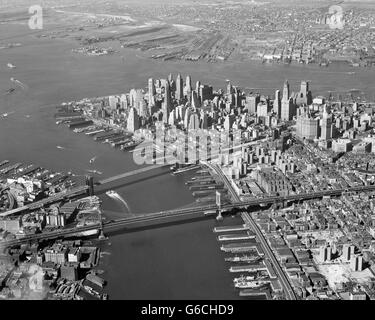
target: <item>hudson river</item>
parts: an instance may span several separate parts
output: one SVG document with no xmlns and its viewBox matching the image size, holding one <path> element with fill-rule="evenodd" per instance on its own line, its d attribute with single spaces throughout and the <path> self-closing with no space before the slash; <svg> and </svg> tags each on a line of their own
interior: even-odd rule
<svg viewBox="0 0 375 320">
<path fill-rule="evenodd" d="M 12 36 L 26 34 L 26 26 L 2 24 L 0 30 L 0 43 L 19 42 L 22 46 L 9 49 L 0 49 L 0 114 L 8 113 L 8 117 L 0 119 L 0 159 L 6 159 L 16 162 L 32 163 L 59 171 L 70 171 L 85 175 L 87 169 L 95 169 L 103 172 L 102 178 L 138 168 L 132 159 L 132 154 L 114 150 L 110 146 L 97 143 L 85 135 L 76 134 L 65 127 L 56 125 L 53 117 L 56 105 L 81 98 L 128 92 L 132 88 L 146 87 L 148 78 L 167 77 L 169 73 L 191 74 L 193 80 L 211 84 L 216 88 L 225 88 L 225 79 L 232 79 L 233 84 L 246 88 L 265 88 L 260 91 L 271 95 L 276 88 L 281 88 L 285 79 L 289 79 L 293 91 L 297 90 L 301 80 L 310 80 L 313 94 L 325 94 L 329 91 L 357 89 L 373 95 L 375 73 L 374 69 L 356 69 L 346 66 L 338 66 L 321 69 L 311 66 L 262 65 L 258 63 L 229 63 L 217 64 L 174 62 L 163 62 L 145 59 L 137 52 L 121 49 L 121 53 L 112 56 L 88 57 L 70 52 L 79 45 L 68 39 L 53 40 L 22 36 L 10 40 Z M 225 263 L 212 229 L 217 222 L 212 219 L 170 226 L 131 233 L 119 233 L 110 235 L 109 243 L 105 245 L 101 268 L 107 271 L 104 276 L 108 281 L 109 298 L 186 299 L 231 299 L 239 296 L 232 286 L 232 278 Z M 161 169 L 126 181 L 116 189 L 126 201 L 132 213 L 143 213 L 175 208 L 191 204 L 194 200 L 184 183 L 190 175 L 173 177 L 165 170 Z M 103 193 L 102 198 L 106 216 L 110 219 L 126 216 L 128 211 L 123 205 L 112 200 Z M 11 76 L 27 86 L 23 89 L 17 87 L 10 80 Z M 93 166 L 89 165 L 89 158 L 98 156 Z M 11 94 L 4 94 L 11 86 L 17 89 Z M 15 69 L 7 69 L 7 63 L 15 64 Z"/>
</svg>

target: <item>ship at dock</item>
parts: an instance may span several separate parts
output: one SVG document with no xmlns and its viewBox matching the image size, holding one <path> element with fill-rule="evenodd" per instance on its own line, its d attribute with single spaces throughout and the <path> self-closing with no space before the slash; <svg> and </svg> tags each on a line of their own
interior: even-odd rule
<svg viewBox="0 0 375 320">
<path fill-rule="evenodd" d="M 240 289 L 249 288 L 256 289 L 254 288 L 260 289 L 266 286 L 266 282 L 264 281 L 239 281 L 234 284 L 235 287 Z"/>
</svg>

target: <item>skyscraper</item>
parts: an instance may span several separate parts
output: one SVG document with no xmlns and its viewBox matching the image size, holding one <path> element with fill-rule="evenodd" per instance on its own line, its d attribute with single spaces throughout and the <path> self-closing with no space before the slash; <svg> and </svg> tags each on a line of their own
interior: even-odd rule
<svg viewBox="0 0 375 320">
<path fill-rule="evenodd" d="M 281 120 L 289 121 L 293 119 L 293 117 L 296 113 L 296 108 L 291 97 L 288 99 L 287 100 L 283 97 L 281 105 Z"/>
<path fill-rule="evenodd" d="M 283 91 L 283 95 L 282 99 L 286 101 L 288 101 L 290 96 L 290 92 L 289 83 L 287 79 L 284 83 Z"/>
<path fill-rule="evenodd" d="M 195 90 L 200 101 L 200 88 L 201 84 L 199 80 L 198 82 L 197 80 Z"/>
<path fill-rule="evenodd" d="M 200 98 L 199 100 L 198 95 L 196 91 L 194 91 L 196 90 L 192 91 L 192 106 L 194 109 L 199 108 L 200 108 Z"/>
<path fill-rule="evenodd" d="M 192 88 L 192 84 L 191 77 L 188 75 L 186 78 L 185 91 L 187 96 L 191 96 Z"/>
<path fill-rule="evenodd" d="M 248 113 L 251 114 L 255 113 L 257 110 L 257 106 L 260 101 L 260 97 L 257 93 L 257 95 L 254 95 L 246 96 L 245 101 L 245 109 L 247 109 Z"/>
<path fill-rule="evenodd" d="M 278 118 L 280 118 L 281 114 L 281 99 L 280 90 L 276 90 L 275 93 L 275 97 L 273 105 L 273 109 L 274 113 L 276 113 Z"/>
<path fill-rule="evenodd" d="M 310 105 L 312 102 L 312 95 L 310 90 L 309 89 L 309 83 L 306 81 L 302 81 L 301 84 L 301 88 L 299 93 L 297 94 L 296 103 L 298 106 L 303 104 L 308 105 Z"/>
<path fill-rule="evenodd" d="M 280 115 L 281 120 L 288 121 L 292 120 L 294 115 L 296 114 L 296 109 L 291 96 L 290 98 L 290 90 L 288 81 L 287 79 L 284 83 L 282 100 L 281 103 L 281 117 Z"/>
<path fill-rule="evenodd" d="M 138 114 L 135 108 L 134 107 L 130 107 L 132 108 L 130 109 L 127 121 L 127 130 L 130 132 L 135 132 L 139 127 L 139 119 Z"/>
<path fill-rule="evenodd" d="M 164 99 L 162 105 L 163 121 L 164 123 L 168 123 L 169 117 L 169 113 L 171 110 L 171 95 L 169 82 L 163 78 L 162 85 L 164 88 Z"/>
<path fill-rule="evenodd" d="M 199 129 L 200 122 L 199 117 L 200 116 L 196 113 L 194 113 L 190 115 L 189 120 L 189 125 L 188 129 L 191 130 L 195 130 Z"/>
<path fill-rule="evenodd" d="M 324 140 L 328 140 L 332 138 L 332 120 L 328 112 L 328 110 L 326 106 L 325 105 L 323 112 L 323 116 L 321 120 L 321 139 Z"/>
<path fill-rule="evenodd" d="M 175 96 L 176 100 L 181 101 L 183 99 L 184 95 L 183 84 L 183 80 L 180 73 L 179 75 L 178 73 L 176 80 L 176 89 Z"/>
<path fill-rule="evenodd" d="M 227 81 L 227 90 L 226 94 L 229 95 L 233 93 L 233 88 L 230 81 Z"/>
<path fill-rule="evenodd" d="M 148 91 L 149 105 L 153 104 L 153 96 L 154 96 L 156 92 L 154 80 L 153 78 L 149 78 L 148 83 Z"/>
<path fill-rule="evenodd" d="M 213 90 L 212 86 L 205 85 L 201 85 L 199 89 L 200 91 L 199 95 L 201 102 L 201 106 L 205 100 L 208 100 L 212 99 L 213 91 Z"/>
</svg>

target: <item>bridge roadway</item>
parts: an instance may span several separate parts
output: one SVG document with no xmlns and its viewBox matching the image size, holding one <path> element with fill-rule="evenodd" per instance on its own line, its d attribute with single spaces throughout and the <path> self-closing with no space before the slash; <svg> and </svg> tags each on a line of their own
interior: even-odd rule
<svg viewBox="0 0 375 320">
<path fill-rule="evenodd" d="M 130 225 L 138 223 L 146 223 L 152 221 L 162 221 L 173 217 L 186 216 L 193 216 L 207 212 L 214 212 L 217 208 L 216 204 L 164 211 L 139 215 L 111 221 L 103 224 L 104 232 L 114 228 L 124 227 Z M 347 191 L 368 191 L 375 190 L 375 185 L 370 186 L 355 187 L 347 189 L 342 189 L 327 191 L 317 192 L 309 194 L 305 194 L 286 196 L 267 197 L 267 198 L 244 201 L 237 201 L 231 204 L 222 205 L 222 210 L 230 210 L 234 208 L 244 208 L 249 206 L 262 204 L 265 203 L 275 203 L 279 201 L 283 201 L 304 200 L 318 198 L 328 195 L 339 195 Z M 0 247 L 6 247 L 26 242 L 47 239 L 52 239 L 72 235 L 84 231 L 100 229 L 101 225 L 96 225 L 74 228 L 68 228 L 50 232 L 31 235 L 19 239 L 0 242 Z M 257 227 L 254 221 L 254 227 Z"/>
<path fill-rule="evenodd" d="M 87 192 L 89 188 L 89 186 L 84 185 L 86 186 L 75 187 L 77 188 L 72 188 L 71 190 L 58 193 L 48 198 L 43 199 L 21 207 L 11 210 L 10 210 L 0 213 L 0 217 L 3 217 L 15 214 L 18 214 L 25 211 L 30 210 L 34 210 L 40 208 L 41 208 L 45 205 L 55 203 L 61 200 L 61 199 L 73 197 L 77 195 L 80 195 Z"/>
<path fill-rule="evenodd" d="M 164 220 L 169 219 L 174 217 L 189 216 L 196 216 L 198 212 L 197 208 L 194 210 L 187 210 L 183 213 L 170 211 L 142 214 L 121 219 L 114 220 L 106 222 L 101 225 L 100 223 L 87 226 L 61 229 L 49 232 L 35 234 L 22 237 L 22 238 L 0 242 L 0 248 L 4 248 L 17 245 L 24 243 L 40 240 L 47 240 L 61 238 L 65 237 L 72 236 L 81 232 L 94 230 L 98 230 L 102 228 L 104 233 L 110 231 L 111 229 L 115 229 L 132 225 L 133 224 L 149 222 L 154 221 L 161 222 Z M 200 209 L 199 212 L 203 212 Z"/>
</svg>

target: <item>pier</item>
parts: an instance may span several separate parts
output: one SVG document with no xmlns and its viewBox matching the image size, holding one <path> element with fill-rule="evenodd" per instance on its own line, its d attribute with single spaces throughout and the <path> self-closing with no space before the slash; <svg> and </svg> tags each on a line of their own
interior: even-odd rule
<svg viewBox="0 0 375 320">
<path fill-rule="evenodd" d="M 216 233 L 225 232 L 242 231 L 249 230 L 249 226 L 245 225 L 235 226 L 222 226 L 216 227 L 212 230 Z"/>
<path fill-rule="evenodd" d="M 258 264 L 254 264 L 239 266 L 232 266 L 228 269 L 231 273 L 244 272 L 265 271 L 267 271 L 267 267 L 265 266 L 263 262 L 262 262 Z"/>
<path fill-rule="evenodd" d="M 255 234 L 252 232 L 248 231 L 248 232 L 241 234 L 229 234 L 219 235 L 218 238 L 219 241 L 225 241 L 242 240 L 255 239 Z"/>
</svg>

